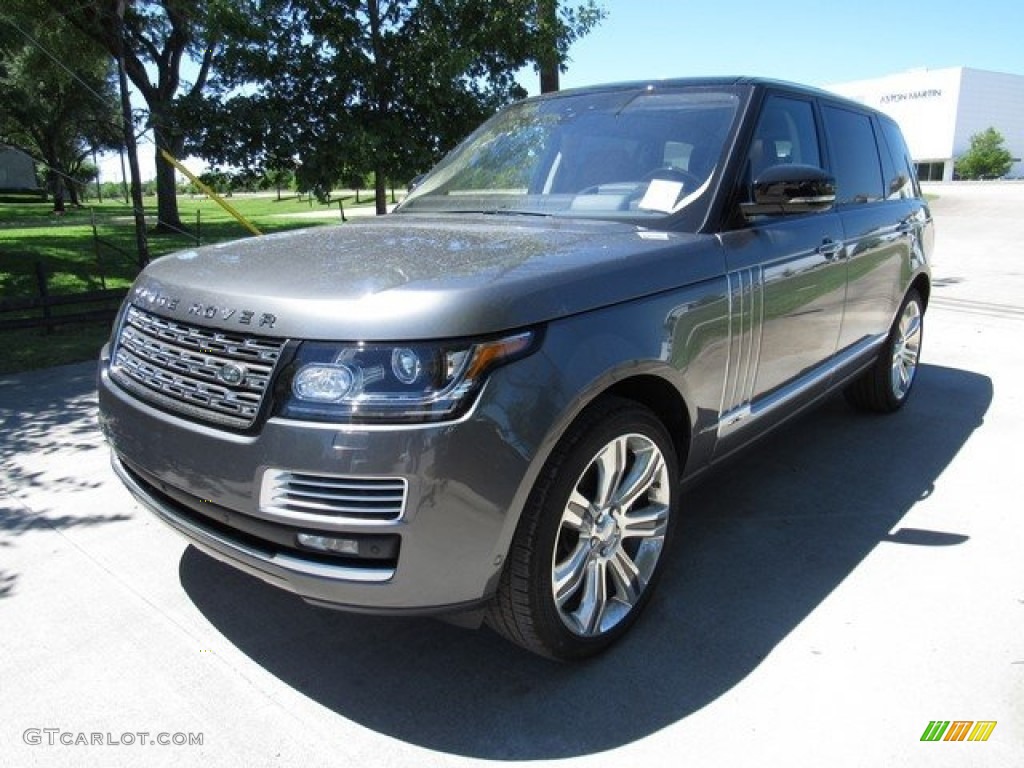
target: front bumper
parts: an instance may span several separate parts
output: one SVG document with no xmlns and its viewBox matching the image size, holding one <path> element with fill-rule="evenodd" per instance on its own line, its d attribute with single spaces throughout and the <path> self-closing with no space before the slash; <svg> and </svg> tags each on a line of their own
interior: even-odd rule
<svg viewBox="0 0 1024 768">
<path fill-rule="evenodd" d="M 106 361 L 101 362 L 99 381 L 100 421 L 113 453 L 113 465 L 118 476 L 141 503 L 204 552 L 312 602 L 357 611 L 384 613 L 452 613 L 481 604 L 493 594 L 528 484 L 531 452 L 503 426 L 485 416 L 487 397 L 486 391 L 477 408 L 457 423 L 409 427 L 342 427 L 270 418 L 256 434 L 242 434 L 190 421 L 139 401 L 110 379 Z M 295 513 L 266 504 L 266 478 L 284 470 L 335 478 L 403 479 L 406 487 L 404 502 L 395 519 L 370 519 L 341 515 Z M 305 550 L 294 541 L 298 532 L 376 542 L 396 542 L 392 557 L 366 558 L 326 555 Z"/>
</svg>

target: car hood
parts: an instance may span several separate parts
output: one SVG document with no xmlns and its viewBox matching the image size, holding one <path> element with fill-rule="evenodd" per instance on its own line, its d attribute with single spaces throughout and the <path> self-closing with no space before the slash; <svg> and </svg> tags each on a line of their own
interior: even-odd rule
<svg viewBox="0 0 1024 768">
<path fill-rule="evenodd" d="M 175 320 L 209 327 L 281 337 L 346 340 L 426 339 L 486 334 L 530 325 L 709 279 L 724 273 L 723 258 L 717 238 L 646 230 L 628 224 L 497 215 L 448 215 L 441 218 L 399 214 L 342 225 L 305 229 L 183 251 L 156 260 L 141 273 L 130 294 L 133 304 Z"/>
</svg>

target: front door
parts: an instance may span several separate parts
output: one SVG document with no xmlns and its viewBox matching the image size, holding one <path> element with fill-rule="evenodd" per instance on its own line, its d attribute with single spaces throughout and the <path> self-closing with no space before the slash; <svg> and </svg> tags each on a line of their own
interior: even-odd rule
<svg viewBox="0 0 1024 768">
<path fill-rule="evenodd" d="M 749 436 L 747 426 L 770 426 L 790 411 L 786 406 L 796 401 L 797 392 L 804 401 L 807 388 L 827 388 L 827 379 L 815 375 L 826 369 L 835 353 L 843 317 L 847 274 L 842 223 L 838 215 L 831 211 L 799 215 L 767 216 L 722 236 L 726 252 L 730 300 L 729 361 L 724 385 L 719 430 L 719 454 L 726 453 Z M 822 166 L 813 102 L 791 97 L 770 96 L 765 100 L 750 149 L 748 178 L 752 182 L 765 167 L 783 163 Z"/>
</svg>

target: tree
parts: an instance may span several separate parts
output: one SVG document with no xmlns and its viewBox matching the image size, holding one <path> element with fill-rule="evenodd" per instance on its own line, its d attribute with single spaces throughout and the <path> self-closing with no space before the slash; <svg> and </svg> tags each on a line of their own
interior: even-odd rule
<svg viewBox="0 0 1024 768">
<path fill-rule="evenodd" d="M 223 93 L 244 87 L 245 94 L 192 106 L 207 119 L 190 121 L 207 127 L 193 149 L 208 160 L 231 163 L 246 157 L 266 165 L 289 157 L 297 162 L 298 188 L 324 194 L 341 178 L 355 174 L 374 177 L 377 213 L 386 212 L 388 184 L 408 179 L 426 169 L 495 109 L 526 94 L 514 77 L 524 65 L 554 58 L 563 67 L 569 45 L 604 16 L 592 0 L 574 8 L 558 8 L 549 0 L 352 0 L 269 0 L 256 9 L 244 34 L 233 34 L 218 51 L 215 63 Z M 542 18 L 538 3 L 556 11 Z"/>
<path fill-rule="evenodd" d="M 1014 162 L 1012 154 L 1004 147 L 1004 138 L 993 126 L 970 137 L 970 149 L 955 162 L 955 171 L 962 179 L 996 178 L 1005 176 Z"/>
<path fill-rule="evenodd" d="M 112 62 L 106 54 L 91 42 L 75 35 L 61 17 L 51 14 L 46 6 L 33 0 L 17 0 L 4 7 L 8 29 L 18 32 L 0 37 L 0 137 L 6 143 L 20 147 L 46 166 L 47 187 L 54 197 L 55 211 L 62 211 L 66 195 L 72 205 L 78 205 L 83 183 L 93 177 L 96 169 L 87 161 L 95 150 L 119 147 L 119 121 L 112 77 Z M 74 71 L 57 59 L 58 55 L 74 65 Z"/>
<path fill-rule="evenodd" d="M 208 81 L 215 52 L 225 33 L 240 15 L 248 14 L 250 2 L 226 0 L 118 0 L 86 0 L 69 5 L 63 0 L 46 0 L 49 4 L 83 34 L 100 45 L 116 60 L 122 53 L 126 73 L 147 104 L 156 146 L 177 157 L 183 156 L 189 127 L 178 118 L 181 102 L 199 98 Z M 157 152 L 156 169 L 159 229 L 183 229 L 177 206 L 174 168 Z M 195 63 L 195 79 L 189 83 L 182 77 L 186 61 Z"/>
<path fill-rule="evenodd" d="M 282 196 L 282 189 L 289 188 L 295 183 L 295 175 L 293 169 L 289 168 L 277 168 L 267 170 L 264 177 L 269 188 L 274 188 L 276 192 L 276 199 L 281 202 Z"/>
</svg>

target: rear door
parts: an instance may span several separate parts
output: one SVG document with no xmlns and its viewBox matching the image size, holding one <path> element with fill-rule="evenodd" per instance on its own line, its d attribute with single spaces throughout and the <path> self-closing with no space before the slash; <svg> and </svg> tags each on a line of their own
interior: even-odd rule
<svg viewBox="0 0 1024 768">
<path fill-rule="evenodd" d="M 877 120 L 872 114 L 825 102 L 822 109 L 832 167 L 837 181 L 837 199 L 836 208 L 843 225 L 848 274 L 848 293 L 838 346 L 841 355 L 853 358 L 879 340 L 887 331 L 902 298 L 903 270 L 909 261 L 912 238 L 910 222 L 915 208 L 906 194 L 909 179 L 905 170 L 901 175 L 895 168 Z"/>
</svg>

